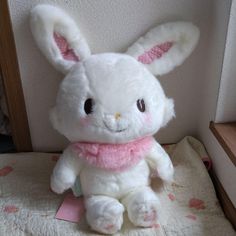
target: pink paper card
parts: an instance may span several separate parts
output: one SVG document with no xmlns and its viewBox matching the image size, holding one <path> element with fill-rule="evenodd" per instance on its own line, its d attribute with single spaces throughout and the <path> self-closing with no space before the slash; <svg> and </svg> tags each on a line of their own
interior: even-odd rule
<svg viewBox="0 0 236 236">
<path fill-rule="evenodd" d="M 82 197 L 76 198 L 72 193 L 68 193 L 70 194 L 67 194 L 61 205 L 56 214 L 55 218 L 58 219 L 65 220 L 71 222 L 78 223 L 85 211 L 83 200 L 83 198 Z"/>
</svg>

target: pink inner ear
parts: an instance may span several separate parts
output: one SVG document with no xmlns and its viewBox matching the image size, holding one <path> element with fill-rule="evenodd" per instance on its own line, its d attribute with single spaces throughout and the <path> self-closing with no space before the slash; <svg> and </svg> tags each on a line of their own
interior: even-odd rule
<svg viewBox="0 0 236 236">
<path fill-rule="evenodd" d="M 65 60 L 74 61 L 78 62 L 80 60 L 78 56 L 74 53 L 73 49 L 69 48 L 69 46 L 65 38 L 57 33 L 54 32 L 54 39 L 62 55 Z"/>
<path fill-rule="evenodd" d="M 144 52 L 144 54 L 143 54 L 138 57 L 138 61 L 144 64 L 150 64 L 156 59 L 158 59 L 162 57 L 165 53 L 169 51 L 169 49 L 173 46 L 173 42 L 164 42 L 166 43 L 156 45 L 153 47 L 148 51 Z"/>
</svg>

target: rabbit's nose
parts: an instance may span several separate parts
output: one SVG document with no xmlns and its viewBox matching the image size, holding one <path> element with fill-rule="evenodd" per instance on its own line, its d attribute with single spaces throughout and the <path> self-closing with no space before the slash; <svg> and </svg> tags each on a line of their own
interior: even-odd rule
<svg viewBox="0 0 236 236">
<path fill-rule="evenodd" d="M 121 115 L 120 113 L 116 113 L 115 116 L 116 121 L 117 120 L 120 119 Z"/>
</svg>

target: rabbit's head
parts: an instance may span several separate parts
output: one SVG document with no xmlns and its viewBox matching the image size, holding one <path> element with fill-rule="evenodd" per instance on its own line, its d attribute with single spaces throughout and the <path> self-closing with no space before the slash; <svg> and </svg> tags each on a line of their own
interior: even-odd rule
<svg viewBox="0 0 236 236">
<path fill-rule="evenodd" d="M 72 142 L 82 141 L 87 142 L 114 143 L 123 143 L 154 134 L 174 116 L 174 107 L 173 100 L 166 97 L 161 85 L 154 75 L 161 75 L 167 73 L 183 62 L 193 50 L 199 38 L 199 32 L 196 26 L 187 22 L 176 22 L 163 24 L 153 29 L 131 46 L 125 54 L 107 53 L 92 55 L 86 41 L 83 37 L 73 20 L 64 12 L 58 8 L 48 5 L 38 5 L 31 11 L 31 28 L 36 41 L 40 49 L 55 68 L 67 74 L 60 85 L 55 106 L 51 112 L 51 120 L 54 127 Z"/>
</svg>

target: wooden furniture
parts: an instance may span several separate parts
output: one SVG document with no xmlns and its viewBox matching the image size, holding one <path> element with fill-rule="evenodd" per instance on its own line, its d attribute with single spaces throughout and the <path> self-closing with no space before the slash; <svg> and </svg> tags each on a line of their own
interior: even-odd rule
<svg viewBox="0 0 236 236">
<path fill-rule="evenodd" d="M 229 157 L 234 165 L 236 166 L 236 122 L 228 123 L 217 123 L 211 122 L 210 124 L 210 128 L 217 139 Z"/>
<path fill-rule="evenodd" d="M 233 226 L 236 231 L 236 210 L 232 202 L 228 196 L 219 180 L 215 174 L 214 171 L 210 171 L 210 175 L 216 191 L 217 196 L 219 200 L 223 210 L 226 216 L 229 220 Z"/>
<path fill-rule="evenodd" d="M 220 144 L 227 154 L 234 165 L 236 166 L 236 122 L 228 123 L 217 123 L 211 122 L 210 124 L 210 128 L 213 133 Z M 221 203 L 223 209 L 228 219 L 230 220 L 236 230 L 236 209 L 231 201 L 227 195 L 224 189 L 214 172 L 213 171 L 210 173 L 219 199 Z"/>
<path fill-rule="evenodd" d="M 0 71 L 2 75 L 5 91 L 9 114 L 10 121 L 14 143 L 16 147 L 17 151 L 32 151 L 32 148 L 30 134 L 27 117 L 22 87 L 21 84 L 21 79 L 18 65 L 15 45 L 10 16 L 8 6 L 8 0 L 1 0 L 0 3 L 0 61 Z"/>
</svg>

